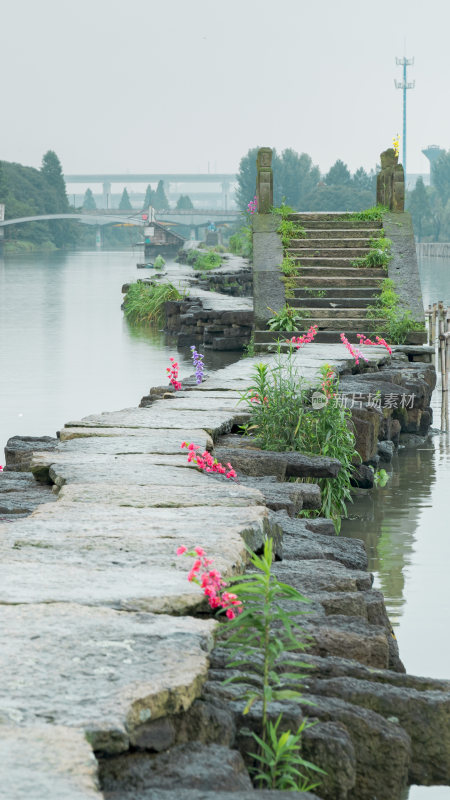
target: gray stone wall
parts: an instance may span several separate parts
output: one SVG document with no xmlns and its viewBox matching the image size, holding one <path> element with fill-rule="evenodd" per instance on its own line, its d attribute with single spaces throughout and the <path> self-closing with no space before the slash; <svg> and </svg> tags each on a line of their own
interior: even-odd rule
<svg viewBox="0 0 450 800">
<path fill-rule="evenodd" d="M 166 331 L 177 335 L 177 345 L 181 347 L 196 344 L 215 350 L 229 351 L 242 350 L 250 340 L 252 334 L 253 312 L 248 309 L 204 309 L 199 297 L 192 300 L 176 301 L 170 301 L 165 304 L 166 320 Z"/>
<path fill-rule="evenodd" d="M 383 226 L 386 237 L 392 240 L 392 253 L 393 257 L 388 268 L 388 277 L 393 280 L 398 294 L 404 307 L 410 310 L 414 319 L 420 322 L 424 322 L 423 300 L 418 266 L 412 220 L 408 212 L 400 213 L 387 213 L 383 215 Z"/>
<path fill-rule="evenodd" d="M 255 329 L 265 328 L 267 320 L 274 315 L 268 306 L 275 311 L 281 310 L 285 303 L 285 289 L 280 268 L 283 258 L 283 250 L 280 236 L 277 232 L 282 218 L 274 214 L 254 214 L 253 219 L 253 284 Z"/>
</svg>

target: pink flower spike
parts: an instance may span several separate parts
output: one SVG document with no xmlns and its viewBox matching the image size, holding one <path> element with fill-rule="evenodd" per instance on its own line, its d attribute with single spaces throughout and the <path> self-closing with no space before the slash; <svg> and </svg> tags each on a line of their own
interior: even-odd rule
<svg viewBox="0 0 450 800">
<path fill-rule="evenodd" d="M 187 547 L 185 546 L 179 546 L 176 552 L 177 556 L 179 556 L 183 554 L 187 551 Z"/>
</svg>

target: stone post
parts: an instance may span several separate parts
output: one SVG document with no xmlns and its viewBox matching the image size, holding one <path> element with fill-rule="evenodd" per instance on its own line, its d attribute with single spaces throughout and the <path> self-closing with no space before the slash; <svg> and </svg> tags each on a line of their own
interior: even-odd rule
<svg viewBox="0 0 450 800">
<path fill-rule="evenodd" d="M 272 149 L 267 147 L 259 149 L 257 157 L 257 179 L 256 186 L 257 208 L 259 214 L 268 214 L 273 206 L 273 176 L 271 162 L 272 164 Z"/>
<path fill-rule="evenodd" d="M 282 275 L 280 267 L 283 259 L 283 250 L 280 236 L 278 230 L 281 221 L 281 217 L 270 212 L 273 206 L 273 177 L 271 165 L 272 155 L 272 148 L 262 148 L 258 151 L 257 162 L 257 181 L 256 185 L 257 211 L 252 217 L 253 239 L 253 286 L 254 308 L 254 326 L 256 330 L 264 330 L 268 319 L 273 315 L 273 311 L 279 311 L 285 305 L 285 288 L 281 279 Z"/>
<path fill-rule="evenodd" d="M 377 204 L 385 206 L 391 211 L 400 212 L 404 212 L 405 185 L 403 165 L 398 164 L 398 159 L 393 148 L 390 148 L 380 154 L 381 164 L 381 170 L 378 174 L 377 179 Z"/>
</svg>

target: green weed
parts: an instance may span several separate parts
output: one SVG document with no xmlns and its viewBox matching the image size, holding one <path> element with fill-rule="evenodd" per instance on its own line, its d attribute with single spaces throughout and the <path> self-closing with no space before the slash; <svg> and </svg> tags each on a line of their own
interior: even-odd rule
<svg viewBox="0 0 450 800">
<path fill-rule="evenodd" d="M 124 299 L 124 312 L 127 319 L 133 323 L 164 324 L 165 318 L 165 314 L 164 307 L 166 302 L 170 300 L 179 300 L 183 299 L 183 295 L 170 283 L 166 283 L 155 285 L 150 285 L 142 283 L 132 283 Z"/>
</svg>

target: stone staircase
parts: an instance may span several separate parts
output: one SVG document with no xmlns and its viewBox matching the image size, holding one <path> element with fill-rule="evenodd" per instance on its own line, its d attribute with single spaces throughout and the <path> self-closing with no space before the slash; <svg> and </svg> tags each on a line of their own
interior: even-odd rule
<svg viewBox="0 0 450 800">
<path fill-rule="evenodd" d="M 255 331 L 255 344 L 258 349 L 265 349 L 270 343 L 304 333 L 312 325 L 318 324 L 318 333 L 314 340 L 318 342 L 340 342 L 340 332 L 345 332 L 350 341 L 357 342 L 356 333 L 370 335 L 377 320 L 367 321 L 367 306 L 372 304 L 381 290 L 381 283 L 387 276 L 387 272 L 380 268 L 364 268 L 351 266 L 353 261 L 368 254 L 370 239 L 382 235 L 382 220 L 357 220 L 343 213 L 295 213 L 288 218 L 301 225 L 306 231 L 306 238 L 292 239 L 285 251 L 300 267 L 298 276 L 290 279 L 293 285 L 294 297 L 286 299 L 288 304 L 302 312 L 302 329 L 295 333 L 285 333 L 278 331 Z"/>
</svg>

